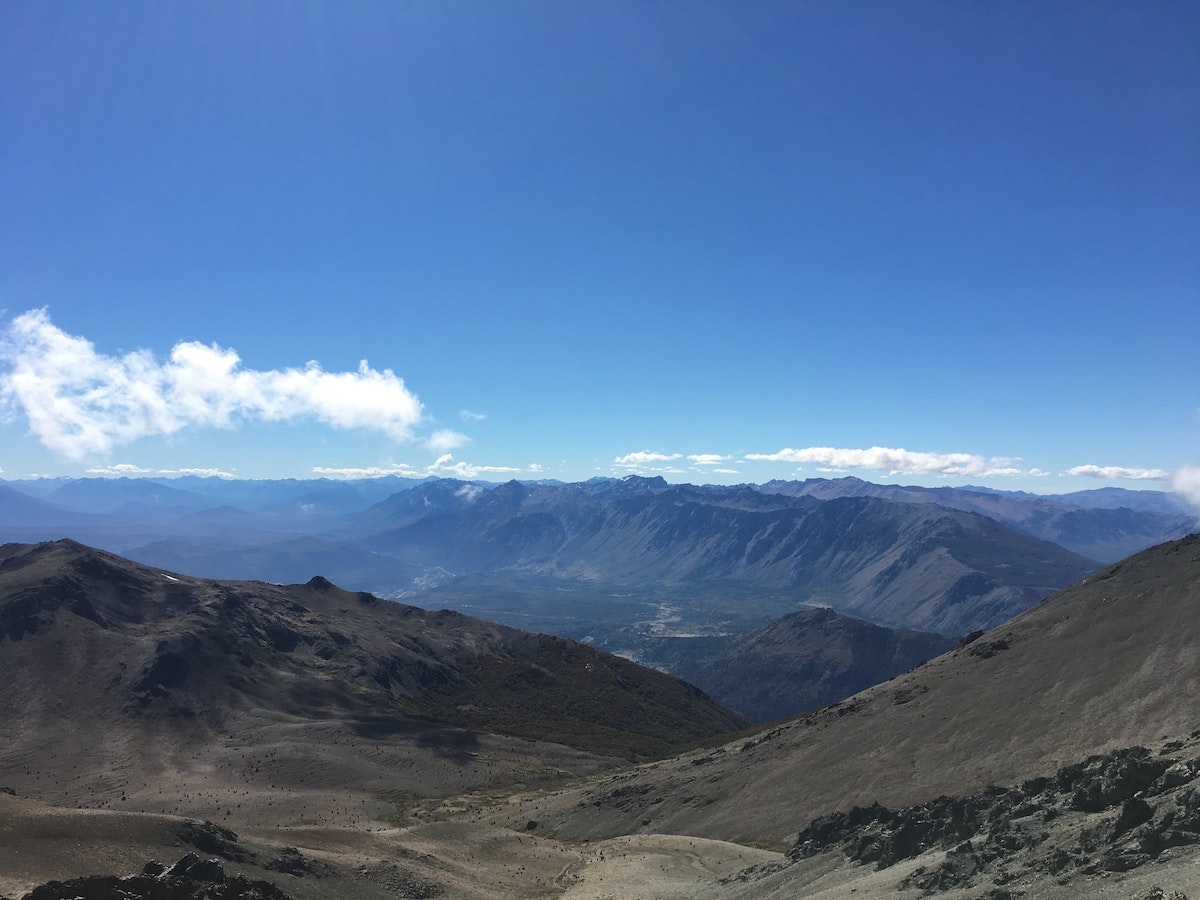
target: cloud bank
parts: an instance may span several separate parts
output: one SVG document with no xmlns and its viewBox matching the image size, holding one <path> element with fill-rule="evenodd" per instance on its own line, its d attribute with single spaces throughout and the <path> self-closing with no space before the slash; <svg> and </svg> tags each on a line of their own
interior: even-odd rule
<svg viewBox="0 0 1200 900">
<path fill-rule="evenodd" d="M 1023 469 L 1014 465 L 1018 460 L 1007 458 L 985 458 L 977 454 L 959 453 L 936 453 L 912 451 L 901 448 L 888 448 L 875 446 L 867 449 L 813 447 L 797 449 L 786 448 L 772 454 L 746 454 L 745 460 L 813 464 L 832 470 L 856 469 L 886 472 L 890 475 L 907 474 L 937 474 L 951 476 L 995 477 L 1000 476 L 1041 475 L 1045 473 L 1037 469 Z"/>
<path fill-rule="evenodd" d="M 542 466 L 536 463 L 523 467 L 479 465 L 463 461 L 455 461 L 452 455 L 447 453 L 441 456 L 432 463 L 420 469 L 405 463 L 397 463 L 385 466 L 365 467 L 335 467 L 321 466 L 313 467 L 312 471 L 319 476 L 333 478 L 362 479 L 389 476 L 418 479 L 430 476 L 471 480 L 484 476 L 503 475 L 511 477 L 521 475 L 542 476 Z"/>
<path fill-rule="evenodd" d="M 236 351 L 192 341 L 178 343 L 164 363 L 142 350 L 115 357 L 98 353 L 90 341 L 66 333 L 52 324 L 46 309 L 29 311 L 12 320 L 0 340 L 0 361 L 7 370 L 0 374 L 0 400 L 25 414 L 32 434 L 49 449 L 75 462 L 147 436 L 167 436 L 190 426 L 230 428 L 245 422 L 312 420 L 340 429 L 363 429 L 380 432 L 397 441 L 408 441 L 422 417 L 422 403 L 391 370 L 373 370 L 363 361 L 355 372 L 326 372 L 314 361 L 301 368 L 261 371 L 244 368 Z"/>
<path fill-rule="evenodd" d="M 172 478 L 186 476 L 213 477 L 225 479 L 233 479 L 237 476 L 232 472 L 216 468 L 180 468 L 176 469 L 148 468 L 132 464 L 116 464 L 107 466 L 86 468 L 86 475 L 114 478 L 124 477 L 129 478 L 135 478 L 151 476 Z"/>
<path fill-rule="evenodd" d="M 1116 479 L 1135 480 L 1160 480 L 1169 477 L 1170 473 L 1162 469 L 1155 469 L 1131 467 L 1113 466 L 1081 465 L 1068 469 L 1066 474 L 1074 476 L 1081 476 L 1099 478 L 1110 480 Z"/>
<path fill-rule="evenodd" d="M 448 453 L 440 457 L 433 463 L 425 468 L 425 473 L 442 477 L 451 477 L 469 480 L 477 478 L 483 475 L 504 475 L 513 476 L 522 474 L 541 475 L 542 467 L 538 464 L 532 464 L 526 467 L 495 466 L 470 464 L 464 461 L 455 461 L 452 455 Z"/>
<path fill-rule="evenodd" d="M 659 462 L 667 462 L 683 458 L 681 453 L 667 454 L 648 451 L 638 451 L 629 453 L 614 459 L 614 466 L 626 468 L 636 468 Z"/>
</svg>

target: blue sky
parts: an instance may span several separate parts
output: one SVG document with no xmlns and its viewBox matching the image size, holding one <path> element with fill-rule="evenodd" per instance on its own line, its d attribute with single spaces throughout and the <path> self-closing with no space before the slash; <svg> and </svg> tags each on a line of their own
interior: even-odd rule
<svg viewBox="0 0 1200 900">
<path fill-rule="evenodd" d="M 679 481 L 726 483 L 848 474 L 880 481 L 1058 491 L 1104 486 L 1158 488 L 1200 480 L 1200 6 L 1189 2 L 658 2 L 52 3 L 16 0 L 0 5 L 0 466 L 3 477 L 213 470 L 245 478 L 380 473 L 567 479 L 641 472 Z"/>
</svg>

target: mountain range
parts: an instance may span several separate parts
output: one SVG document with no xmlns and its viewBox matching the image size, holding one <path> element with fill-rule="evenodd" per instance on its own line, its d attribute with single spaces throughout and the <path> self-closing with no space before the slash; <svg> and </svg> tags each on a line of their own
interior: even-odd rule
<svg viewBox="0 0 1200 900">
<path fill-rule="evenodd" d="M 1108 488 L 1057 495 L 1038 495 L 1025 492 L 1007 492 L 977 487 L 966 488 L 881 485 L 850 477 L 835 479 L 810 479 L 800 482 L 770 481 L 760 487 L 764 492 L 829 499 L 851 496 L 868 496 L 908 503 L 925 503 L 982 514 L 1028 535 L 1056 543 L 1080 555 L 1110 563 L 1152 545 L 1189 533 L 1195 525 L 1195 513 L 1184 499 L 1172 493 Z"/>
<path fill-rule="evenodd" d="M 426 607 L 449 608 L 524 629 L 571 637 L 691 679 L 757 720 L 787 715 L 836 699 L 918 663 L 949 643 L 901 641 L 906 652 L 860 667 L 869 655 L 845 648 L 877 646 L 853 621 L 864 620 L 899 635 L 912 630 L 955 638 L 995 625 L 1100 566 L 1061 545 L 1107 554 L 1186 533 L 1192 522 L 1171 494 L 1108 490 L 1051 498 L 981 489 L 897 487 L 847 478 L 730 487 L 674 485 L 652 478 L 597 479 L 577 484 L 398 479 L 245 481 L 189 476 L 174 479 L 96 478 L 0 483 L 0 536 L 22 541 L 71 536 L 163 569 L 198 576 L 299 584 L 319 573 L 343 586 Z M 796 626 L 813 620 L 783 618 L 814 608 L 836 611 L 840 637 Z M 807 657 L 819 640 L 844 648 L 843 659 L 822 668 Z M 776 676 L 742 680 L 731 692 L 721 682 L 729 666 L 770 671 Z M 752 637 L 773 628 L 774 641 Z"/>
<path fill-rule="evenodd" d="M 825 606 L 881 624 L 957 635 L 992 626 L 1100 565 L 1044 537 L 1092 549 L 1144 546 L 1188 532 L 1193 520 L 1163 500 L 1136 499 L 1140 509 L 1098 507 L 1148 492 L 1129 492 L 1077 506 L 1063 500 L 961 489 L 891 488 L 848 479 L 731 487 L 679 485 L 635 476 L 570 484 L 510 482 L 499 486 L 450 480 L 300 481 L 242 482 L 203 478 L 7 482 L 0 493 L 0 536 L 23 541 L 70 536 L 153 565 L 196 575 L 296 583 L 318 572 L 342 585 L 398 599 L 451 606 L 526 625 L 530 609 L 505 609 L 494 598 L 518 593 L 536 607 L 567 589 L 589 596 L 635 597 L 641 605 L 671 602 L 688 633 L 748 632 L 807 604 Z M 534 622 L 537 628 L 571 636 L 605 620 L 602 602 L 584 608 L 556 602 L 563 615 Z"/>
</svg>

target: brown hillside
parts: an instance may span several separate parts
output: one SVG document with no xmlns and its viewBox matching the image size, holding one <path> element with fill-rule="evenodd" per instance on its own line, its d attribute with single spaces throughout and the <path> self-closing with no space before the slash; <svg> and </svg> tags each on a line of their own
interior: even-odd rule
<svg viewBox="0 0 1200 900">
<path fill-rule="evenodd" d="M 895 807 L 924 802 L 942 794 L 968 794 L 992 783 L 1013 783 L 1101 752 L 1188 734 L 1200 723 L 1200 536 L 1195 535 L 1143 552 L 1053 596 L 1016 619 L 903 676 L 820 711 L 731 744 L 605 778 L 589 788 L 538 801 L 538 817 L 561 838 L 593 838 L 640 831 L 675 832 L 743 842 L 772 842 L 785 847 L 814 816 L 876 802 Z M 520 808 L 507 822 L 531 814 Z"/>
<path fill-rule="evenodd" d="M 169 574 L 70 542 L 0 547 L 0 667 L 8 682 L 0 695 L 0 718 L 9 726 L 0 753 L 1 785 L 49 802 L 159 812 L 184 811 L 231 821 L 260 822 L 270 817 L 258 800 L 302 821 L 301 809 L 337 807 L 345 822 L 362 822 L 413 796 L 443 795 L 500 784 L 594 772 L 629 757 L 660 755 L 746 724 L 683 682 L 566 640 L 523 632 L 449 612 L 430 612 L 339 589 L 320 578 L 295 586 L 210 581 Z"/>
</svg>

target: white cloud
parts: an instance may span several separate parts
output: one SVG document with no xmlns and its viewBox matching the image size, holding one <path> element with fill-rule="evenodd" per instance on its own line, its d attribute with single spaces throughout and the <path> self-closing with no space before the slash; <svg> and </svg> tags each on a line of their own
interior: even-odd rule
<svg viewBox="0 0 1200 900">
<path fill-rule="evenodd" d="M 433 452 L 440 454 L 456 449 L 471 440 L 465 435 L 449 429 L 442 429 L 434 432 L 427 440 L 425 446 Z"/>
<path fill-rule="evenodd" d="M 460 410 L 460 417 L 466 421 L 482 421 L 487 418 L 487 414 L 478 413 L 465 409 Z"/>
<path fill-rule="evenodd" d="M 108 466 L 87 468 L 84 474 L 110 477 L 137 477 L 154 474 L 154 470 L 132 464 L 116 464 Z"/>
<path fill-rule="evenodd" d="M 312 468 L 313 472 L 322 477 L 356 479 L 365 479 L 392 476 L 417 479 L 424 477 L 426 473 L 419 471 L 408 465 L 402 463 L 386 466 L 364 467 L 334 467 L 316 466 Z"/>
<path fill-rule="evenodd" d="M 726 461 L 731 457 L 717 454 L 692 454 L 687 456 L 688 460 L 697 465 L 703 466 L 716 465 Z"/>
<path fill-rule="evenodd" d="M 1200 509 L 1200 467 L 1188 467 L 1179 468 L 1171 474 L 1168 484 L 1168 489 L 1182 495 L 1194 506 Z"/>
<path fill-rule="evenodd" d="M 498 475 L 537 474 L 541 472 L 541 466 L 537 464 L 532 464 L 523 468 L 519 467 L 478 465 L 460 461 L 456 462 L 451 454 L 447 453 L 438 458 L 435 462 L 425 468 L 427 474 L 445 477 L 452 477 L 466 479 L 474 479 L 484 475 Z"/>
<path fill-rule="evenodd" d="M 484 493 L 484 489 L 478 485 L 468 484 L 464 484 L 459 490 L 455 492 L 455 496 L 464 498 L 467 503 L 473 503 L 480 496 Z"/>
<path fill-rule="evenodd" d="M 716 468 L 710 471 L 714 474 L 721 474 L 736 475 L 740 474 L 740 470 L 731 469 L 727 468 Z"/>
<path fill-rule="evenodd" d="M 626 468 L 638 468 L 656 462 L 667 462 L 682 458 L 682 454 L 665 454 L 648 451 L 638 451 L 621 456 L 614 459 L 614 465 Z"/>
<path fill-rule="evenodd" d="M 469 480 L 485 475 L 501 474 L 506 475 L 539 475 L 543 469 L 538 463 L 523 467 L 475 465 L 464 461 L 456 462 L 450 453 L 441 455 L 434 463 L 419 469 L 405 463 L 398 463 L 385 466 L 363 467 L 313 467 L 312 471 L 322 477 L 363 479 L 390 476 L 418 479 L 430 476 L 459 478 Z"/>
<path fill-rule="evenodd" d="M 797 449 L 787 448 L 768 454 L 746 454 L 745 460 L 812 464 L 822 467 L 822 471 L 842 471 L 856 469 L 886 472 L 890 475 L 905 474 L 939 474 L 949 476 L 997 477 L 1031 474 L 1026 470 L 1014 466 L 1015 459 L 1000 457 L 988 459 L 976 454 L 960 453 L 934 453 L 876 446 L 866 449 L 815 447 Z"/>
<path fill-rule="evenodd" d="M 1145 468 L 1114 466 L 1080 465 L 1068 469 L 1066 474 L 1074 476 L 1084 476 L 1111 480 L 1115 479 L 1132 480 L 1159 480 L 1168 478 L 1170 473 L 1162 469 L 1151 469 Z"/>
<path fill-rule="evenodd" d="M 290 421 L 308 418 L 336 428 L 376 430 L 398 441 L 407 441 L 422 418 L 422 403 L 391 370 L 373 370 L 364 360 L 355 372 L 326 372 L 314 361 L 299 369 L 258 371 L 244 368 L 236 351 L 192 341 L 177 343 L 164 363 L 143 349 L 117 357 L 98 354 L 91 342 L 68 334 L 53 325 L 46 310 L 30 310 L 10 322 L 0 343 L 0 359 L 9 370 L 0 376 L 0 399 L 26 414 L 32 434 L 48 448 L 72 460 L 80 460 L 147 436 L 172 434 L 189 426 L 231 428 L 244 421 Z"/>
<path fill-rule="evenodd" d="M 141 477 L 145 476 L 178 477 L 185 476 L 216 477 L 226 479 L 235 479 L 236 474 L 215 468 L 152 469 L 130 464 L 115 464 L 108 466 L 86 468 L 85 474 L 103 477 Z"/>
</svg>

